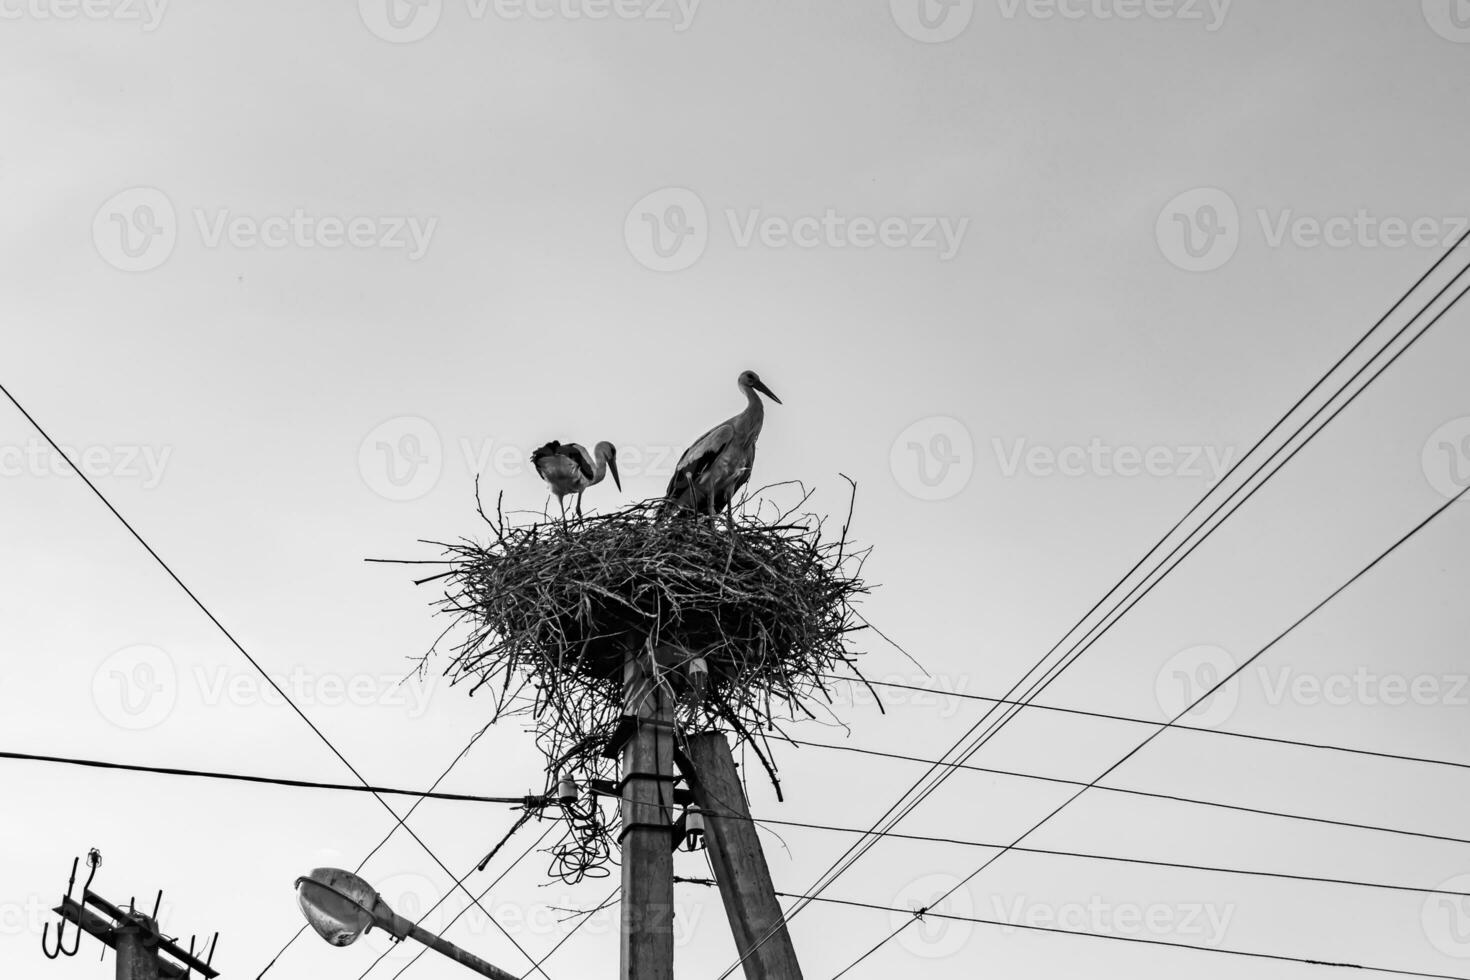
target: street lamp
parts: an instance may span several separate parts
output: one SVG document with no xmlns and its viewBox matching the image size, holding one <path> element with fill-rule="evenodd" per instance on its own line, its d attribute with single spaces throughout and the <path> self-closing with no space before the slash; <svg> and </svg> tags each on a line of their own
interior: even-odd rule
<svg viewBox="0 0 1470 980">
<path fill-rule="evenodd" d="M 520 980 L 516 976 L 491 965 L 395 913 L 368 882 L 352 872 L 334 868 L 319 868 L 295 881 L 298 905 L 311 926 L 325 940 L 333 946 L 348 946 L 375 925 L 399 940 L 412 938 L 485 976 L 501 980 Z"/>
</svg>

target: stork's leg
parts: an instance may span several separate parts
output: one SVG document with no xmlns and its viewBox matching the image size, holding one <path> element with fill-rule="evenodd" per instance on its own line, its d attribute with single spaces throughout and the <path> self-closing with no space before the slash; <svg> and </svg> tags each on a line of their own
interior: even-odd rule
<svg viewBox="0 0 1470 980">
<path fill-rule="evenodd" d="M 583 520 L 582 500 L 583 496 L 583 492 L 578 492 L 576 508 L 577 516 L 579 521 Z"/>
<path fill-rule="evenodd" d="M 558 501 L 561 511 L 561 520 L 564 525 L 566 521 L 566 512 L 564 496 L 558 495 Z"/>
</svg>

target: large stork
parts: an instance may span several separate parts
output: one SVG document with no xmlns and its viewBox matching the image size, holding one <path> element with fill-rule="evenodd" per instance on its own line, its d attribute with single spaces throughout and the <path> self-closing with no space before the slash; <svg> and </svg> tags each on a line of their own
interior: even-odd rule
<svg viewBox="0 0 1470 980">
<path fill-rule="evenodd" d="M 580 443 L 563 444 L 554 440 L 535 450 L 531 457 L 531 463 L 559 501 L 563 522 L 566 517 L 565 496 L 576 493 L 576 510 L 578 518 L 582 518 L 582 495 L 586 489 L 603 481 L 610 471 L 618 490 L 622 490 L 616 460 L 616 448 L 610 442 L 604 441 L 597 443 L 592 454 Z"/>
<path fill-rule="evenodd" d="M 780 405 L 781 401 L 761 380 L 755 372 L 747 370 L 738 375 L 737 384 L 748 403 L 742 412 L 712 428 L 687 449 L 679 460 L 666 492 L 667 506 L 712 515 L 722 509 L 728 511 L 737 492 L 749 479 L 754 459 L 756 443 L 763 426 L 764 406 L 757 392 L 764 394 Z"/>
</svg>

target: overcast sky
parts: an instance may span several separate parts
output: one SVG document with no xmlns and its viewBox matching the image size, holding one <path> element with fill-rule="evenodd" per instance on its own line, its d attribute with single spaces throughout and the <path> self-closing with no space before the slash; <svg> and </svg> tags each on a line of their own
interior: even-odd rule
<svg viewBox="0 0 1470 980">
<path fill-rule="evenodd" d="M 441 629 L 409 567 L 364 564 L 364 557 L 431 557 L 421 540 L 477 534 L 472 481 L 524 508 L 546 500 L 524 457 L 547 438 L 618 444 L 625 486 L 588 492 L 589 507 L 658 494 L 682 446 L 741 406 L 735 375 L 754 368 L 785 401 L 769 410 L 755 481 L 806 480 L 820 512 L 845 511 L 845 473 L 859 483 L 853 535 L 873 548 L 866 615 L 925 664 L 927 675 L 875 638 L 863 666 L 872 677 L 980 695 L 1004 692 L 1468 226 L 1470 5 L 1456 0 L 953 0 L 697 3 L 692 0 L 340 0 L 335 3 L 0 0 L 0 378 L 365 777 L 388 786 L 427 787 L 488 718 L 487 705 L 438 679 L 397 683 Z M 0 405 L 0 746 L 6 750 L 349 782 L 353 777 L 8 405 Z M 1163 719 L 1212 671 L 1247 658 L 1470 480 L 1469 313 L 1448 316 L 1045 694 L 1047 703 Z M 370 796 L 4 762 L 0 967 L 7 976 L 104 977 L 92 939 L 77 959 L 44 963 L 38 937 L 75 854 L 103 850 L 96 890 L 117 903 L 164 889 L 166 931 L 222 935 L 217 967 L 252 979 L 300 925 L 290 883 L 315 865 L 355 866 L 393 824 Z M 1199 720 L 1222 729 L 1465 761 L 1470 515 L 1456 507 L 1262 658 Z M 1470 910 L 1418 894 L 1010 854 L 944 903 L 959 915 L 1470 977 Z M 1091 791 L 1030 841 L 1046 848 L 1434 887 L 1470 873 L 1470 846 Z M 1464 838 L 1470 779 L 1452 769 L 1170 732 L 1108 780 L 1112 785 Z M 853 977 L 1309 977 L 1319 968 L 929 920 L 866 961 Z M 751 780 L 757 816 L 867 827 L 923 769 L 905 762 L 789 747 L 778 753 L 787 801 Z M 1029 711 L 974 759 L 986 766 L 1089 781 L 1148 733 L 1135 726 Z M 976 841 L 1012 840 L 1069 793 L 1058 785 L 969 772 L 953 776 L 900 829 Z M 851 733 L 805 725 L 809 739 L 935 757 L 980 716 L 977 702 L 906 695 L 840 707 Z M 992 853 L 971 847 L 885 840 L 828 895 L 900 908 L 926 905 Z M 569 929 L 548 908 L 591 908 L 612 883 L 550 884 L 538 854 L 495 887 L 486 904 L 526 951 L 543 956 Z M 807 978 L 826 980 L 900 920 L 882 912 L 819 905 L 791 927 Z M 508 796 L 542 788 L 533 740 L 514 721 L 491 730 L 443 784 L 450 791 Z M 428 801 L 410 824 L 456 874 L 472 866 L 515 819 L 504 807 Z M 678 975 L 713 980 L 735 959 L 717 894 L 680 885 Z M 449 877 L 401 831 L 363 870 L 400 912 L 424 909 L 448 888 Z M 851 838 L 791 828 L 764 840 L 778 888 L 804 891 Z M 304 935 L 267 977 L 357 977 L 384 947 L 377 933 L 346 950 Z M 617 915 L 603 913 L 545 964 L 553 979 L 614 975 Z M 452 940 L 519 974 L 528 962 L 476 912 L 449 930 Z M 533 825 L 470 887 L 480 889 L 541 831 Z M 426 956 L 408 977 L 464 977 L 461 967 Z"/>
</svg>

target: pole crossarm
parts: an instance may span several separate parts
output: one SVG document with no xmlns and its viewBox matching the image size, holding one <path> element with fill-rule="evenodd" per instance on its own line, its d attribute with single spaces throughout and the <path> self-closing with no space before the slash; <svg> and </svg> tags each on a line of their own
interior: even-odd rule
<svg viewBox="0 0 1470 980">
<path fill-rule="evenodd" d="M 158 961 L 158 974 L 168 980 L 186 977 L 191 970 L 210 980 L 219 976 L 219 972 L 180 947 L 160 932 L 154 919 L 142 913 L 124 911 L 88 889 L 84 894 L 84 903 L 100 910 L 105 915 L 98 915 L 67 895 L 53 911 L 64 919 L 75 924 L 110 948 L 117 950 L 120 943 L 128 933 L 141 932 L 143 945 L 164 953 L 178 962 Z"/>
</svg>

